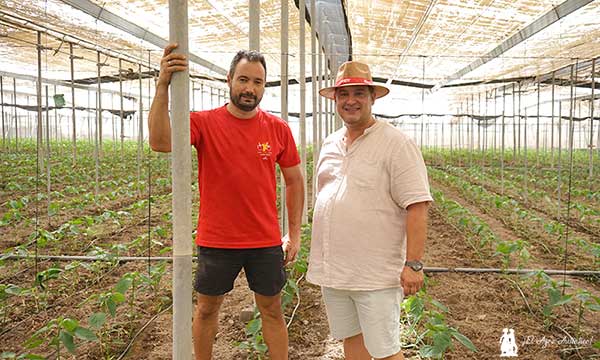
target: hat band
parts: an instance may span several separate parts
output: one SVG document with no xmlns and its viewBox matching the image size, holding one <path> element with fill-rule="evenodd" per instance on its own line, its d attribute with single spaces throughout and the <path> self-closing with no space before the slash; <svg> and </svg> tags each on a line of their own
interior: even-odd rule
<svg viewBox="0 0 600 360">
<path fill-rule="evenodd" d="M 363 78 L 355 78 L 351 77 L 349 78 L 345 78 L 341 79 L 336 82 L 335 87 L 336 87 L 349 84 L 362 85 L 373 85 L 373 83 L 371 80 Z"/>
</svg>

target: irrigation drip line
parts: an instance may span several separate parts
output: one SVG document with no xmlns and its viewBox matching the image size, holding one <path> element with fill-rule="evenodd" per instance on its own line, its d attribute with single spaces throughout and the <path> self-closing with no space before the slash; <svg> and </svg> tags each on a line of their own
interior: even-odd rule
<svg viewBox="0 0 600 360">
<path fill-rule="evenodd" d="M 166 308 L 162 310 L 158 313 L 155 315 L 138 330 L 130 340 L 128 344 L 121 354 L 117 359 L 118 360 L 124 359 L 133 345 L 135 341 L 142 332 L 154 321 L 160 316 L 173 308 L 173 303 Z"/>
<path fill-rule="evenodd" d="M 491 273 L 514 274 L 528 274 L 542 271 L 549 275 L 558 275 L 581 276 L 600 276 L 600 271 L 576 270 L 567 270 L 545 269 L 524 269 L 510 268 L 506 269 L 498 268 L 455 268 L 433 267 L 424 267 L 424 271 L 427 273 Z"/>
<path fill-rule="evenodd" d="M 425 273 L 491 273 L 514 274 L 525 274 L 542 271 L 547 274 L 552 275 L 587 276 L 593 275 L 600 276 L 600 271 L 586 270 L 571 270 L 547 269 L 522 269 L 510 268 L 506 269 L 498 268 L 469 268 L 429 267 L 424 267 Z M 101 261 L 114 262 L 149 261 L 163 261 L 172 262 L 174 258 L 167 256 L 152 257 L 144 256 L 89 256 L 61 255 L 38 255 L 38 260 L 67 261 Z M 17 255 L 11 254 L 0 257 L 0 260 L 18 260 L 34 258 L 34 255 Z M 196 257 L 192 255 L 192 261 L 197 261 Z"/>
</svg>

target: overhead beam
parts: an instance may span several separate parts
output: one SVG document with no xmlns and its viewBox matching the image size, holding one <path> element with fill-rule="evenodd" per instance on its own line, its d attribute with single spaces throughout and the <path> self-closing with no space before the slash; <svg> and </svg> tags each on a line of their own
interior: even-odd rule
<svg viewBox="0 0 600 360">
<path fill-rule="evenodd" d="M 168 44 L 168 40 L 164 39 L 153 33 L 103 8 L 88 0 L 60 0 L 63 2 L 89 15 L 138 38 L 148 42 L 162 49 Z M 190 53 L 189 56 L 190 61 L 226 77 L 227 71 L 213 63 L 194 54 Z"/>
<path fill-rule="evenodd" d="M 90 86 L 84 85 L 78 85 L 76 82 L 73 86 L 70 81 L 62 80 L 58 80 L 43 78 L 41 80 L 43 84 L 54 85 L 70 88 L 71 86 L 77 89 L 97 91 L 97 87 Z M 0 70 L 0 76 L 9 77 L 21 80 L 30 81 L 35 83 L 37 80 L 37 76 L 21 74 L 3 71 Z M 101 92 L 115 94 L 119 95 L 121 93 L 118 91 L 109 89 L 105 89 Z M 126 96 L 137 99 L 139 95 L 130 93 L 123 93 L 124 96 Z"/>
<path fill-rule="evenodd" d="M 503 42 L 491 51 L 481 57 L 462 69 L 452 75 L 444 80 L 448 82 L 459 79 L 490 61 L 498 57 L 510 49 L 531 37 L 561 19 L 592 2 L 594 0 L 567 0 L 555 7 L 530 24 Z"/>
</svg>

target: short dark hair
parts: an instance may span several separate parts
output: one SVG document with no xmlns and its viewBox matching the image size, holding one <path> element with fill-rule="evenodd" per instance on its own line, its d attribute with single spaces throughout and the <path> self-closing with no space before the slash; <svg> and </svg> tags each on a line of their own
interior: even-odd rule
<svg viewBox="0 0 600 360">
<path fill-rule="evenodd" d="M 266 76 L 267 72 L 266 63 L 264 56 L 260 52 L 253 50 L 240 50 L 234 57 L 230 65 L 229 73 L 228 74 L 231 79 L 233 79 L 234 72 L 237 65 L 243 58 L 250 62 L 260 62 L 263 67 L 265 71 L 265 82 L 266 80 Z"/>
</svg>

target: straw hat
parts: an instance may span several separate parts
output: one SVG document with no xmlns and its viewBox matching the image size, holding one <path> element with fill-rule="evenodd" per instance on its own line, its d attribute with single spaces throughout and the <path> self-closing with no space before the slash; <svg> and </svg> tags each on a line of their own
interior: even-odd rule
<svg viewBox="0 0 600 360">
<path fill-rule="evenodd" d="M 320 89 L 319 94 L 324 97 L 335 100 L 335 90 L 341 87 L 357 85 L 365 85 L 374 87 L 376 99 L 385 96 L 389 93 L 389 89 L 387 87 L 373 83 L 371 73 L 367 64 L 354 61 L 349 61 L 344 63 L 339 67 L 334 86 Z"/>
</svg>

